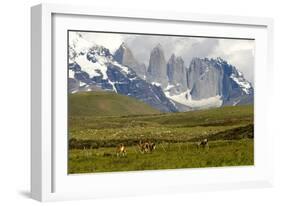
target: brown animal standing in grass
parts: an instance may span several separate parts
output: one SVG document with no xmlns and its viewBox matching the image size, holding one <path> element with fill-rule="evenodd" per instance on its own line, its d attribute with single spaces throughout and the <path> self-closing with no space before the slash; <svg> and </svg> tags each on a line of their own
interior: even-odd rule
<svg viewBox="0 0 281 206">
<path fill-rule="evenodd" d="M 197 147 L 199 150 L 200 147 L 209 149 L 208 139 L 203 139 L 203 140 L 197 143 Z"/>
<path fill-rule="evenodd" d="M 127 154 L 126 149 L 124 145 L 125 144 L 121 144 L 117 146 L 116 151 L 117 156 L 119 157 L 120 155 L 125 156 Z"/>
<path fill-rule="evenodd" d="M 149 141 L 142 142 L 141 139 L 138 145 L 139 148 L 141 153 L 151 153 L 154 149 L 155 151 L 156 145 L 156 144 Z"/>
</svg>

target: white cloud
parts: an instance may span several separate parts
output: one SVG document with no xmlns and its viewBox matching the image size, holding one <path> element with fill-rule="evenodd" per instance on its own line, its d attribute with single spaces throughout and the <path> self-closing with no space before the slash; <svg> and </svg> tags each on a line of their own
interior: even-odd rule
<svg viewBox="0 0 281 206">
<path fill-rule="evenodd" d="M 137 59 L 141 62 L 148 64 L 151 50 L 159 43 L 161 44 L 164 49 L 166 60 L 168 60 L 173 53 L 178 56 L 182 57 L 188 66 L 193 57 L 205 57 L 212 52 L 215 47 L 219 42 L 215 39 L 206 39 L 190 37 L 182 37 L 160 36 L 136 35 L 132 35 L 124 40 L 128 46 L 132 51 Z"/>
<path fill-rule="evenodd" d="M 248 40 L 220 39 L 218 45 L 213 52 L 208 55 L 208 57 L 217 57 L 219 56 L 226 60 L 229 63 L 233 65 L 240 71 L 244 74 L 245 78 L 249 80 L 252 83 L 254 83 L 254 47 L 255 45 L 253 40 Z"/>
</svg>

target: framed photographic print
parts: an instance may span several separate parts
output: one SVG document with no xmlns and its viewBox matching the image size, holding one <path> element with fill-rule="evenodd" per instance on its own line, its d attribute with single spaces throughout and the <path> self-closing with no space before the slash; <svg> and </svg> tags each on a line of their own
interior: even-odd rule
<svg viewBox="0 0 281 206">
<path fill-rule="evenodd" d="M 270 79 L 272 75 L 272 20 L 266 18 L 215 16 L 175 13 L 166 13 L 139 11 L 116 11 L 108 9 L 46 4 L 33 7 L 31 11 L 32 69 L 32 149 L 31 153 L 32 171 L 31 192 L 33 198 L 42 201 L 89 198 L 158 193 L 198 191 L 272 186 L 272 138 L 265 110 L 271 106 L 264 96 L 271 86 Z"/>
</svg>

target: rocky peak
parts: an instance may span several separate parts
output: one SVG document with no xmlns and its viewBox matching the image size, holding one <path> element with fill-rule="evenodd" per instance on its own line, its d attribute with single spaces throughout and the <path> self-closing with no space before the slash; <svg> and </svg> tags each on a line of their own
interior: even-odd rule
<svg viewBox="0 0 281 206">
<path fill-rule="evenodd" d="M 186 70 L 183 59 L 180 57 L 176 57 L 175 54 L 172 54 L 167 64 L 167 74 L 170 86 L 171 85 L 173 85 L 173 87 L 169 86 L 173 89 L 173 93 L 177 92 L 181 92 L 186 91 L 187 87 Z M 175 92 L 174 88 L 176 88 L 176 90 Z"/>
<path fill-rule="evenodd" d="M 147 80 L 153 83 L 155 83 L 160 84 L 162 88 L 165 88 L 167 86 L 168 82 L 166 67 L 166 62 L 163 49 L 161 45 L 159 44 L 153 48 L 150 55 L 149 66 L 147 72 Z"/>
<path fill-rule="evenodd" d="M 226 61 L 219 57 L 220 58 L 213 59 L 203 58 L 205 59 L 196 58 L 192 59 L 187 75 L 187 81 L 190 92 L 192 99 L 197 100 L 204 99 L 216 96 L 220 96 L 223 101 L 225 105 L 232 105 L 234 101 L 248 102 L 252 102 L 253 94 L 253 90 L 252 86 L 235 67 L 227 63 Z"/>
<path fill-rule="evenodd" d="M 124 41 L 116 51 L 114 55 L 114 59 L 119 63 L 129 67 L 133 69 L 137 74 L 137 75 L 143 79 L 147 78 L 146 77 L 146 68 L 144 64 L 140 64 L 135 58 L 131 50 L 125 45 Z"/>
<path fill-rule="evenodd" d="M 160 87 L 151 84 L 140 78 L 132 68 L 116 61 L 108 49 L 102 46 L 95 46 L 90 48 L 74 58 L 72 62 L 68 64 L 69 72 L 69 86 L 68 88 L 70 93 L 74 93 L 82 91 L 92 92 L 98 90 L 110 91 L 129 96 L 137 99 L 163 112 L 175 112 L 178 110 L 174 105 L 165 95 L 163 91 Z M 130 62 L 128 58 L 134 56 L 130 56 L 130 52 L 124 52 L 122 58 L 122 62 Z M 144 66 L 140 64 L 140 66 Z"/>
<path fill-rule="evenodd" d="M 122 42 L 120 46 L 121 47 L 126 48 L 126 46 L 125 42 Z"/>
</svg>

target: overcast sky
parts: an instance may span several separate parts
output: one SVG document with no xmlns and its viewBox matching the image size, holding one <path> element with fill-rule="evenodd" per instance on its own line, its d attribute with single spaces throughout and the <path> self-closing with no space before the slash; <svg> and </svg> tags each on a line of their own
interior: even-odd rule
<svg viewBox="0 0 281 206">
<path fill-rule="evenodd" d="M 187 67 L 193 57 L 207 58 L 215 58 L 220 57 L 224 59 L 229 63 L 233 65 L 245 75 L 243 76 L 254 85 L 253 79 L 254 77 L 254 40 L 228 39 L 216 38 L 180 37 L 168 36 L 146 35 L 124 34 L 105 33 L 85 32 L 80 32 L 84 38 L 96 44 L 101 45 L 109 49 L 113 54 L 123 41 L 130 48 L 137 60 L 141 63 L 148 65 L 151 50 L 159 43 L 162 45 L 167 62 L 173 52 L 177 56 L 181 56 Z"/>
</svg>

